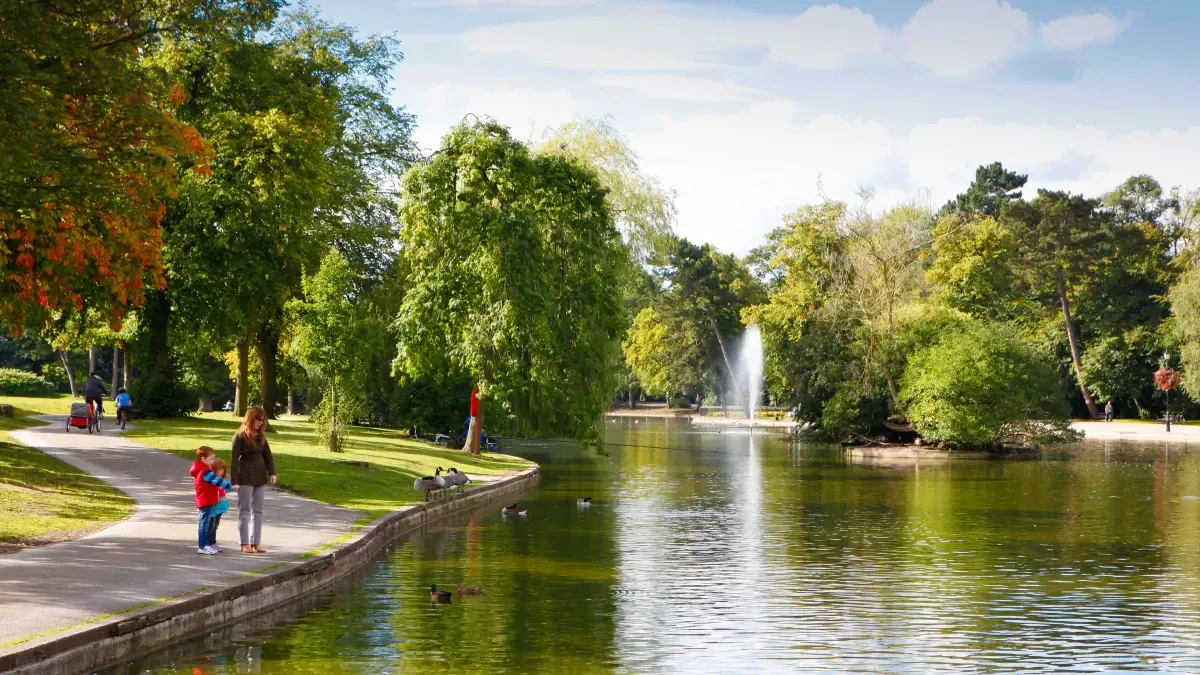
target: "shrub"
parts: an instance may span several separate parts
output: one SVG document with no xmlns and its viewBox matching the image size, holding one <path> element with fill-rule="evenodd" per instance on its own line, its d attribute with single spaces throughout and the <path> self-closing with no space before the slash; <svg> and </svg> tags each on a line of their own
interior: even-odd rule
<svg viewBox="0 0 1200 675">
<path fill-rule="evenodd" d="M 943 335 L 937 343 L 913 354 L 902 378 L 900 399 L 906 405 L 909 419 L 925 439 L 956 444 L 982 446 L 1016 441 L 1026 443 L 1048 443 L 1073 437 L 1067 426 L 1068 407 L 1053 371 L 1007 329 L 999 325 L 971 322 L 961 330 Z"/>
<path fill-rule="evenodd" d="M 197 397 L 185 386 L 173 377 L 158 379 L 147 376 L 134 379 L 128 388 L 133 404 L 133 411 L 136 416 L 152 418 L 167 418 L 191 415 L 197 407 Z"/>
<path fill-rule="evenodd" d="M 10 368 L 0 368 L 0 395 L 21 396 L 47 396 L 54 394 L 54 387 L 42 377 L 34 373 Z"/>
</svg>

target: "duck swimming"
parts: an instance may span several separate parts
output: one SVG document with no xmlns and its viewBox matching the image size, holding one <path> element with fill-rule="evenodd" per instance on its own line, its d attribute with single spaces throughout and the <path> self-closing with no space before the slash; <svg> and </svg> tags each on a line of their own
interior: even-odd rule
<svg viewBox="0 0 1200 675">
<path fill-rule="evenodd" d="M 591 506 L 592 502 L 592 497 L 585 497 L 577 500 L 577 505 L 581 508 L 587 508 Z"/>
<path fill-rule="evenodd" d="M 484 590 L 479 587 L 465 587 L 462 583 L 458 583 L 456 586 L 459 596 L 468 595 L 484 595 Z"/>
<path fill-rule="evenodd" d="M 436 604 L 449 604 L 452 599 L 452 593 L 448 591 L 438 591 L 436 585 L 431 585 L 430 590 L 430 594 L 431 603 Z"/>
<path fill-rule="evenodd" d="M 513 504 L 502 508 L 501 512 L 502 516 L 527 516 L 527 510 L 519 508 L 519 504 L 515 503 Z"/>
</svg>

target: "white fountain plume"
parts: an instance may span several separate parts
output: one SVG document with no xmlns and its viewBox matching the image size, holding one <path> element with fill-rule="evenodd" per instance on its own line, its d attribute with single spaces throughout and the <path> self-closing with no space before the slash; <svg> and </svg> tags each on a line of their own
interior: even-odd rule
<svg viewBox="0 0 1200 675">
<path fill-rule="evenodd" d="M 738 383 L 738 388 L 745 397 L 745 409 L 749 420 L 752 425 L 760 402 L 763 388 L 763 365 L 764 359 L 761 332 L 758 324 L 751 324 L 747 328 L 740 341 L 739 358 L 739 369 L 742 381 Z"/>
</svg>

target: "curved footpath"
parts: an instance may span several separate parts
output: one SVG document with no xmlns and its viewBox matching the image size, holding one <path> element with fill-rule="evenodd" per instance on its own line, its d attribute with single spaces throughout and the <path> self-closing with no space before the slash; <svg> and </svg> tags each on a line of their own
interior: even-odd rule
<svg viewBox="0 0 1200 675">
<path fill-rule="evenodd" d="M 1115 421 L 1110 423 L 1101 421 L 1077 421 L 1071 423 L 1071 428 L 1084 432 L 1086 440 L 1110 440 L 1181 443 L 1200 443 L 1200 426 L 1173 425 L 1171 432 L 1166 432 L 1164 423 L 1131 422 Z"/>
<path fill-rule="evenodd" d="M 44 417 L 52 425 L 10 433 L 17 441 L 55 456 L 111 484 L 136 499 L 138 508 L 129 519 L 83 538 L 0 556 L 0 673 L 77 673 L 100 667 L 304 595 L 357 568 L 396 536 L 436 518 L 478 505 L 501 494 L 525 488 L 537 479 L 537 467 L 468 492 L 396 511 L 356 530 L 353 526 L 364 514 L 271 489 L 267 500 L 263 545 L 269 552 L 251 556 L 238 552 L 236 512 L 224 517 L 217 538 L 227 551 L 213 557 L 196 554 L 196 515 L 187 460 L 123 439 L 113 430 L 91 435 L 79 430 L 65 431 L 65 417 Z"/>
</svg>

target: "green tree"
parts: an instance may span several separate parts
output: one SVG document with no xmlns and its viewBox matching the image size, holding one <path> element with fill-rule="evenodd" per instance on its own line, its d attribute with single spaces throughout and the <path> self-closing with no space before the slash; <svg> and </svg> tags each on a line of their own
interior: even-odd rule
<svg viewBox="0 0 1200 675">
<path fill-rule="evenodd" d="M 944 206 L 938 215 L 943 216 L 953 213 L 998 217 L 1005 203 L 1022 199 L 1022 190 L 1028 179 L 1028 175 L 1015 173 L 1004 168 L 1000 161 L 977 167 L 974 180 L 966 192 L 958 195 Z"/>
<path fill-rule="evenodd" d="M 1032 282 L 1050 285 L 1044 296 L 1060 308 L 1069 345 L 1073 369 L 1088 412 L 1093 417 L 1098 416 L 1098 410 L 1085 379 L 1082 359 L 1083 347 L 1072 314 L 1069 290 L 1094 271 L 1099 262 L 1104 258 L 1111 240 L 1110 220 L 1097 210 L 1097 201 L 1078 195 L 1041 190 L 1032 202 L 1015 201 L 1007 203 L 1002 212 L 1002 221 L 1016 239 L 1020 255 L 1018 259 L 1024 275 Z"/>
<path fill-rule="evenodd" d="M 550 132 L 537 148 L 538 153 L 561 154 L 579 160 L 594 170 L 600 183 L 606 190 L 610 211 L 631 253 L 631 262 L 636 265 L 646 263 L 657 253 L 665 251 L 669 245 L 676 214 L 673 191 L 663 188 L 658 179 L 642 172 L 637 154 L 615 127 L 611 116 L 598 119 L 578 119 Z"/>
<path fill-rule="evenodd" d="M 0 325 L 15 331 L 42 328 L 59 314 L 89 308 L 117 320 L 163 280 L 159 228 L 166 199 L 174 194 L 178 177 L 174 157 L 202 159 L 205 147 L 197 131 L 173 115 L 180 91 L 170 70 L 156 67 L 141 55 L 155 52 L 165 36 L 193 36 L 205 28 L 195 17 L 199 1 L 49 0 L 34 2 L 5 0 L 0 6 L 0 140 L 8 150 L 0 154 Z M 220 20 L 234 2 L 210 2 Z"/>
<path fill-rule="evenodd" d="M 1181 384 L 1184 390 L 1193 397 L 1200 398 L 1200 267 L 1193 267 L 1181 275 L 1169 294 L 1174 334 L 1179 343 L 1182 368 Z"/>
<path fill-rule="evenodd" d="M 323 384 L 324 395 L 313 415 L 320 435 L 331 451 L 341 452 L 344 441 L 344 428 L 356 418 L 364 415 L 367 407 L 368 374 L 366 359 L 370 352 L 362 347 L 369 334 L 352 296 L 357 275 L 343 256 L 335 250 L 331 250 L 325 256 L 317 273 L 303 279 L 303 299 L 292 300 L 287 308 L 297 328 L 293 351 L 315 380 Z"/>
<path fill-rule="evenodd" d="M 677 393 L 699 380 L 701 376 L 691 371 L 692 367 L 683 356 L 693 353 L 695 347 L 690 343 L 694 337 L 691 331 L 673 331 L 666 325 L 653 307 L 647 307 L 636 316 L 622 345 L 627 365 L 644 391 L 651 396 L 665 396 Z"/>
<path fill-rule="evenodd" d="M 1140 326 L 1121 335 L 1105 336 L 1096 340 L 1091 344 L 1084 358 L 1084 371 L 1090 389 L 1098 401 L 1120 400 L 1132 403 L 1138 412 L 1139 417 L 1149 417 L 1147 407 L 1154 393 L 1153 378 L 1162 351 L 1151 326 Z"/>
<path fill-rule="evenodd" d="M 949 306 L 980 318 L 1003 321 L 1036 316 L 1036 308 L 1030 306 L 1028 295 L 1024 291 L 1018 265 L 1019 250 L 1014 234 L 994 217 L 952 213 L 939 219 L 933 233 L 933 260 L 926 275 L 938 298 Z"/>
<path fill-rule="evenodd" d="M 1062 398 L 1054 372 L 1030 351 L 1017 336 L 999 325 L 975 322 L 965 330 L 946 333 L 936 343 L 913 354 L 903 375 L 901 395 L 911 421 L 925 439 L 974 446 L 990 445 L 1015 440 L 1025 442 L 1068 437 L 1067 404 Z"/>
<path fill-rule="evenodd" d="M 482 121 L 455 126 L 430 159 L 406 173 L 403 182 L 403 260 L 409 275 L 407 292 L 395 324 L 398 336 L 397 371 L 415 380 L 448 372 L 466 372 L 479 385 L 482 407 L 490 403 L 499 407 L 498 425 L 516 433 L 596 438 L 598 422 L 614 392 L 613 354 L 622 328 L 619 274 L 626 256 L 596 174 L 569 157 L 532 153 L 497 123 Z"/>
<path fill-rule="evenodd" d="M 249 392 L 249 350 L 257 350 L 259 399 L 273 416 L 278 395 L 276 384 L 285 303 L 299 293 L 303 271 L 315 267 L 330 243 L 350 251 L 389 247 L 396 231 L 392 198 L 381 186 L 404 167 L 411 155 L 411 116 L 389 102 L 390 71 L 401 59 L 391 38 L 356 39 L 350 28 L 328 24 L 303 11 L 288 15 L 271 28 L 272 12 L 264 12 L 257 21 L 197 42 L 179 42 L 164 50 L 161 58 L 182 73 L 188 97 L 179 114 L 196 125 L 212 143 L 211 177 L 184 181 L 178 206 L 169 211 L 165 223 L 170 292 L 153 299 L 150 321 L 156 373 L 167 370 L 170 352 L 165 335 L 172 311 L 184 321 L 203 324 L 228 337 L 237 352 L 237 412 L 244 411 Z"/>
</svg>

